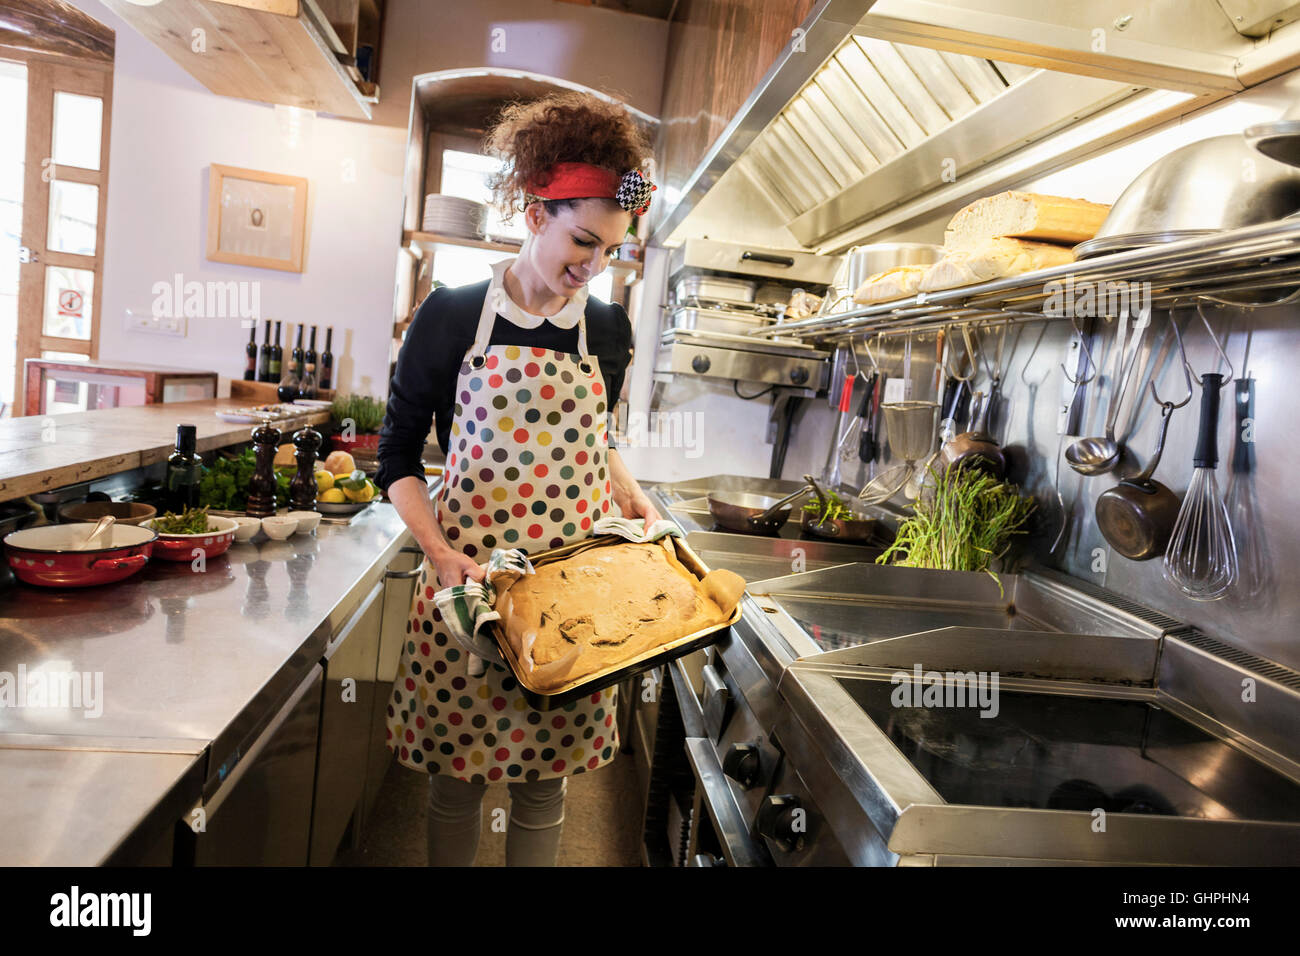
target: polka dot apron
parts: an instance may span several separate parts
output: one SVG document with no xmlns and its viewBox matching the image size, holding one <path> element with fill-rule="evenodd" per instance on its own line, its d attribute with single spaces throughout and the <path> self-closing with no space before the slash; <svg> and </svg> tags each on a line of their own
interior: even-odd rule
<svg viewBox="0 0 1300 956">
<path fill-rule="evenodd" d="M 611 503 L 604 386 L 596 362 L 587 352 L 585 318 L 579 318 L 577 354 L 533 347 L 488 345 L 496 313 L 491 286 L 480 316 L 475 343 L 460 368 L 445 483 L 436 502 L 435 514 L 450 544 L 483 563 L 494 547 L 516 547 L 532 553 L 588 537 L 594 521 L 608 513 Z M 548 779 L 596 769 L 612 759 L 620 744 L 615 715 L 618 688 L 610 687 L 554 711 L 540 712 L 529 706 L 509 669 L 489 662 L 481 676 L 472 676 L 481 662 L 464 651 L 450 635 L 431 599 L 440 586 L 435 567 L 425 560 L 408 615 L 407 638 L 387 711 L 387 745 L 405 767 L 477 782 Z M 496 269 L 492 285 L 499 285 L 504 269 Z"/>
</svg>

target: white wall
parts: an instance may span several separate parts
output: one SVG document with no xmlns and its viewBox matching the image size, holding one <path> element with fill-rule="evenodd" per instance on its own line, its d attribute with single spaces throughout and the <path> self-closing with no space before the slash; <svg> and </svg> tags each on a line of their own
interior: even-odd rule
<svg viewBox="0 0 1300 956">
<path fill-rule="evenodd" d="M 186 280 L 259 282 L 262 315 L 287 321 L 335 325 L 336 386 L 380 396 L 386 389 L 391 331 L 395 252 L 400 242 L 401 182 L 405 129 L 317 117 L 305 128 L 298 148 L 285 145 L 273 106 L 214 95 L 97 0 L 72 0 L 73 4 L 117 32 L 99 358 L 213 370 L 226 377 L 241 377 L 247 333 L 236 318 L 191 318 L 184 338 L 123 331 L 125 309 L 150 312 L 153 284 L 181 273 Z M 206 261 L 208 167 L 212 163 L 304 176 L 309 180 L 305 267 L 301 274 Z M 355 181 L 344 181 L 345 163 L 355 169 Z"/>
</svg>

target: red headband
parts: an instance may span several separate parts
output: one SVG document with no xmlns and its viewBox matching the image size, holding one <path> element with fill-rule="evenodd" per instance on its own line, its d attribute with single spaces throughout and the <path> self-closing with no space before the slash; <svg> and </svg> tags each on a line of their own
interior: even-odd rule
<svg viewBox="0 0 1300 956">
<path fill-rule="evenodd" d="M 639 216 L 647 211 L 651 194 L 657 187 L 645 180 L 638 170 L 631 170 L 621 176 L 607 169 L 582 162 L 557 163 L 544 173 L 541 181 L 529 185 L 528 195 L 548 200 L 588 198 L 607 198 L 616 200 L 622 208 Z"/>
</svg>

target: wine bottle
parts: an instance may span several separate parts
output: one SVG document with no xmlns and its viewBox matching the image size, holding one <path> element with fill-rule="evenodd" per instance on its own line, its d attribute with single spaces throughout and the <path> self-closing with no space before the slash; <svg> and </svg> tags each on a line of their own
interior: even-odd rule
<svg viewBox="0 0 1300 956">
<path fill-rule="evenodd" d="M 280 382 L 283 351 L 281 343 L 281 320 L 275 320 L 275 337 L 271 352 L 268 382 Z"/>
<path fill-rule="evenodd" d="M 297 328 L 296 343 L 293 349 L 291 357 L 294 376 L 301 378 L 304 370 L 304 350 L 303 346 L 304 332 L 305 325 L 300 322 Z"/>
<path fill-rule="evenodd" d="M 311 330 L 309 344 L 304 356 L 304 374 L 309 371 L 315 372 L 318 357 L 316 347 L 317 325 L 312 325 Z"/>
<path fill-rule="evenodd" d="M 250 337 L 245 349 L 246 355 L 246 363 L 242 379 L 250 381 L 255 380 L 257 375 L 258 347 L 256 341 L 256 319 L 250 327 Z"/>
<path fill-rule="evenodd" d="M 334 357 L 332 351 L 332 327 L 327 327 L 325 347 L 321 355 L 318 376 L 318 387 L 322 390 L 327 390 L 333 388 L 333 361 Z"/>
<path fill-rule="evenodd" d="M 268 319 L 265 329 L 263 342 L 259 351 L 257 380 L 261 382 L 271 382 L 270 369 L 270 363 L 272 351 L 272 347 L 270 343 L 272 327 L 272 322 Z"/>
<path fill-rule="evenodd" d="M 178 515 L 186 509 L 197 506 L 199 485 L 201 477 L 201 458 L 195 453 L 196 441 L 196 426 L 192 424 L 178 424 L 175 449 L 167 461 L 163 488 L 164 508 Z"/>
</svg>

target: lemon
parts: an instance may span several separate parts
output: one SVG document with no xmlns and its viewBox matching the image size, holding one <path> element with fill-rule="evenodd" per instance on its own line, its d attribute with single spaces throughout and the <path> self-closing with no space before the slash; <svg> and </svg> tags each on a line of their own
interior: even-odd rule
<svg viewBox="0 0 1300 956">
<path fill-rule="evenodd" d="M 373 486 L 366 480 L 357 487 L 343 487 L 343 493 L 349 501 L 360 503 L 368 502 L 374 497 L 375 493 Z"/>
<path fill-rule="evenodd" d="M 322 492 L 318 495 L 318 500 L 328 503 L 343 503 L 346 499 L 342 490 L 336 487 L 332 487 Z"/>
<path fill-rule="evenodd" d="M 334 477 L 330 472 L 323 470 L 318 470 L 315 474 L 318 492 L 322 492 L 327 491 L 333 488 L 335 481 Z"/>
</svg>

